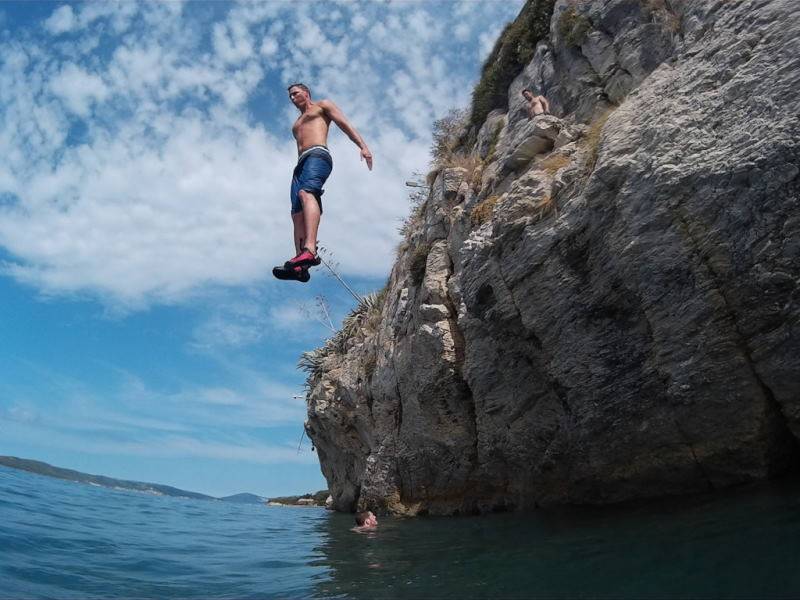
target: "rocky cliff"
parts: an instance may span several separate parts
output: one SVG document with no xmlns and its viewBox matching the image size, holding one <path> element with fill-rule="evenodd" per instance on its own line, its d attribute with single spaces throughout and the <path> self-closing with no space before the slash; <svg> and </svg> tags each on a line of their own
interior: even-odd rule
<svg viewBox="0 0 800 600">
<path fill-rule="evenodd" d="M 310 372 L 307 431 L 316 446 L 337 510 L 369 508 L 400 514 L 451 514 L 528 508 L 557 503 L 604 503 L 714 489 L 774 476 L 799 463 L 800 399 L 800 14 L 796 0 L 556 0 L 548 31 L 508 89 L 506 107 L 490 112 L 484 122 L 462 132 L 461 144 L 431 175 L 429 193 L 410 220 L 386 289 L 360 306 L 336 338 L 303 359 Z M 519 91 L 528 85 L 549 97 L 555 117 L 528 118 Z"/>
</svg>

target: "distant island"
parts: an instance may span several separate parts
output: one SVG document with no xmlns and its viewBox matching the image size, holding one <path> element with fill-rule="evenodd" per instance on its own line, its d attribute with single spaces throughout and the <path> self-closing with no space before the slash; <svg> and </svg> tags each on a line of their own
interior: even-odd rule
<svg viewBox="0 0 800 600">
<path fill-rule="evenodd" d="M 290 496 L 270 498 L 266 504 L 273 506 L 302 506 L 323 507 L 327 506 L 327 501 L 329 494 L 329 490 L 322 490 L 312 494 L 308 493 L 300 496 Z"/>
<path fill-rule="evenodd" d="M 242 493 L 218 498 L 165 485 L 150 483 L 117 479 L 109 477 L 84 473 L 78 471 L 56 467 L 44 462 L 8 456 L 0 456 L 0 465 L 37 474 L 60 479 L 110 488 L 137 491 L 156 495 L 205 500 L 216 500 L 235 503 L 262 504 L 268 501 L 268 499 L 254 494 Z"/>
</svg>

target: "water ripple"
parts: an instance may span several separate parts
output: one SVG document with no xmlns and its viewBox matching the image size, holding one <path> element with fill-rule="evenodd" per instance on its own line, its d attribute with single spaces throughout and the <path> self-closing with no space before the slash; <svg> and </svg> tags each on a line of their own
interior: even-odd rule
<svg viewBox="0 0 800 600">
<path fill-rule="evenodd" d="M 368 536 L 352 533 L 350 517 L 311 509 L 294 509 L 172 498 L 95 487 L 41 477 L 0 467 L 0 598 L 217 598 L 471 598 L 476 597 L 539 598 L 604 597 L 622 598 L 749 597 L 784 598 L 800 596 L 800 485 L 788 484 L 643 508 L 566 510 L 482 518 L 395 520 L 383 518 L 379 530 Z"/>
</svg>

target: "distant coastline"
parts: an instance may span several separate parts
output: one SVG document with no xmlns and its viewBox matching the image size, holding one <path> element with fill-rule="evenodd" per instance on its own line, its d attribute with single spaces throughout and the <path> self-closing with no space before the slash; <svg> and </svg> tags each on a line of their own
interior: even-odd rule
<svg viewBox="0 0 800 600">
<path fill-rule="evenodd" d="M 119 479 L 98 475 L 89 474 L 69 469 L 57 467 L 44 462 L 10 456 L 0 456 L 0 465 L 49 477 L 108 488 L 142 492 L 154 495 L 204 500 L 213 500 L 234 503 L 283 505 L 292 506 L 325 506 L 325 502 L 328 496 L 327 490 L 305 495 L 268 498 L 248 493 L 241 493 L 223 497 L 215 497 L 160 484 Z M 317 503 L 321 496 L 321 504 Z"/>
<path fill-rule="evenodd" d="M 298 496 L 290 496 L 269 498 L 267 502 L 268 506 L 289 506 L 312 507 L 324 507 L 328 506 L 329 490 L 322 490 L 310 495 L 310 493 Z"/>
</svg>

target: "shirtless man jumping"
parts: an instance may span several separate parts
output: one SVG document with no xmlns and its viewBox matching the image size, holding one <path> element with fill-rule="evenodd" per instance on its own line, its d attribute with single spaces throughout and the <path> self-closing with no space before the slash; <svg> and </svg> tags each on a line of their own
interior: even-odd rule
<svg viewBox="0 0 800 600">
<path fill-rule="evenodd" d="M 308 268 L 321 264 L 317 252 L 317 236 L 322 210 L 323 185 L 332 171 L 332 158 L 327 146 L 327 138 L 331 120 L 360 148 L 361 159 L 366 161 L 368 169 L 372 169 L 372 155 L 362 137 L 347 120 L 341 110 L 330 100 L 312 101 L 308 87 L 301 83 L 294 83 L 288 87 L 289 98 L 301 113 L 291 129 L 297 143 L 298 161 L 293 173 L 290 196 L 296 256 L 285 263 L 284 270 L 294 278 L 304 282 L 309 280 Z M 276 267 L 275 274 L 280 276 Z"/>
<path fill-rule="evenodd" d="M 524 88 L 521 93 L 522 95 L 528 103 L 528 109 L 529 117 L 532 118 L 539 115 L 551 113 L 549 103 L 545 97 L 541 95 L 534 95 L 530 89 Z"/>
</svg>

